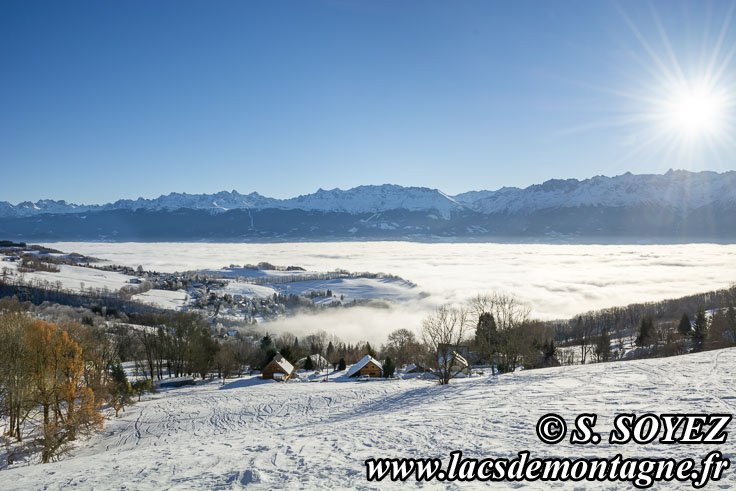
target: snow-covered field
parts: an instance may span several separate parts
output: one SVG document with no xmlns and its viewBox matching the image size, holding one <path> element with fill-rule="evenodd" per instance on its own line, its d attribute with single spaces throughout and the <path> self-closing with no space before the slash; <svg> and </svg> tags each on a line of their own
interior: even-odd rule
<svg viewBox="0 0 736 491">
<path fill-rule="evenodd" d="M 398 302 L 416 300 L 421 293 L 414 286 L 411 282 L 397 278 L 349 277 L 350 278 L 312 279 L 323 274 L 328 270 L 318 271 L 289 271 L 240 268 L 228 268 L 204 270 L 207 272 L 230 280 L 226 287 L 216 290 L 247 297 L 260 296 L 270 296 L 275 293 L 300 295 L 314 291 L 325 291 L 329 289 L 338 297 L 345 297 L 341 301 L 347 303 L 353 300 L 372 299 L 384 299 Z M 255 284 L 237 280 L 242 279 L 259 279 L 267 284 Z"/>
<path fill-rule="evenodd" d="M 131 276 L 112 271 L 104 271 L 86 267 L 65 265 L 58 265 L 60 272 L 47 272 L 39 271 L 23 273 L 24 281 L 47 281 L 53 284 L 60 282 L 63 289 L 78 291 L 85 289 L 107 289 L 114 292 L 125 286 L 130 286 Z M 169 309 L 177 309 L 183 305 L 186 297 L 186 291 L 151 290 L 134 296 L 134 300 Z M 14 272 L 17 268 L 17 262 L 0 262 L 0 270 L 5 267 Z"/>
<path fill-rule="evenodd" d="M 275 293 L 300 295 L 315 291 L 323 291 L 331 290 L 335 298 L 318 297 L 314 303 L 340 302 L 347 304 L 355 300 L 365 300 L 380 299 L 398 302 L 420 299 L 422 293 L 409 282 L 398 278 L 381 278 L 361 277 L 313 279 L 325 273 L 318 271 L 287 271 L 238 268 L 206 269 L 209 274 L 218 275 L 228 279 L 227 285 L 221 288 L 213 288 L 213 291 L 248 297 L 270 297 Z M 130 281 L 133 277 L 119 272 L 102 270 L 88 267 L 66 265 L 62 264 L 59 272 L 46 272 L 42 271 L 26 272 L 22 274 L 24 281 L 35 281 L 48 282 L 54 285 L 59 284 L 65 289 L 76 291 L 84 289 L 104 289 L 116 291 L 123 287 L 132 285 Z M 177 291 L 153 289 L 132 297 L 137 301 L 169 309 L 176 310 L 185 305 L 188 293 L 184 290 Z M 6 268 L 13 274 L 17 273 L 17 262 L 1 261 L 0 269 Z M 255 278 L 267 284 L 254 284 L 246 281 Z M 118 264 L 114 261 L 106 261 L 98 264 Z M 0 256 L 0 260 L 6 256 Z"/>
<path fill-rule="evenodd" d="M 276 291 L 287 294 L 301 294 L 313 291 L 324 291 L 329 289 L 337 296 L 343 295 L 345 304 L 354 299 L 383 299 L 395 301 L 401 301 L 416 300 L 418 292 L 407 285 L 405 281 L 393 279 L 369 278 L 344 278 L 332 280 L 315 280 L 299 281 L 272 288 L 272 292 Z M 236 289 L 238 285 L 230 283 L 228 291 Z M 253 287 L 249 285 L 245 288 Z"/>
<path fill-rule="evenodd" d="M 615 414 L 627 413 L 733 413 L 736 408 L 736 348 L 670 358 L 555 368 L 514 373 L 491 379 L 488 375 L 455 381 L 443 387 L 421 380 L 309 383 L 280 383 L 248 377 L 230 381 L 223 387 L 217 382 L 171 390 L 154 396 L 128 409 L 121 418 L 108 423 L 103 432 L 61 462 L 0 471 L 0 489 L 78 488 L 83 489 L 225 489 L 247 487 L 257 489 L 292 488 L 384 488 L 398 486 L 387 481 L 369 484 L 365 479 L 364 460 L 373 457 L 441 457 L 447 462 L 449 451 L 462 450 L 465 457 L 513 457 L 520 450 L 530 450 L 533 457 L 611 457 L 620 452 L 625 457 L 664 457 L 700 459 L 716 448 L 733 462 L 736 457 L 735 422 L 727 428 L 731 436 L 724 445 L 638 445 L 609 446 L 605 437 Z M 548 412 L 559 413 L 571 424 L 579 413 L 596 412 L 600 416 L 596 428 L 605 438 L 600 445 L 541 444 L 534 431 L 537 420 Z M 736 469 L 730 468 L 720 482 L 710 484 L 708 488 L 736 487 Z M 622 488 L 621 483 L 584 483 L 584 487 Z M 487 483 L 463 483 L 456 488 L 487 488 Z M 549 487 L 572 489 L 581 485 L 548 483 Z M 690 488 L 689 484 L 666 483 L 661 488 Z M 545 486 L 538 481 L 525 487 L 536 489 Z"/>
</svg>

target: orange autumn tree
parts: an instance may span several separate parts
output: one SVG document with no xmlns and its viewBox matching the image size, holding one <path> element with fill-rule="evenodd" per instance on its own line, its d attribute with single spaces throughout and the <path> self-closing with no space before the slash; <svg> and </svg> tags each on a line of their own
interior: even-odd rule
<svg viewBox="0 0 736 491">
<path fill-rule="evenodd" d="M 99 411 L 100 401 L 96 400 L 93 391 L 84 384 L 84 363 L 80 346 L 54 324 L 38 320 L 32 323 L 26 331 L 25 340 L 29 350 L 29 369 L 37 404 L 42 408 L 43 420 L 41 435 L 39 440 L 42 450 L 42 462 L 48 462 L 56 458 L 66 450 L 69 443 L 81 434 L 88 434 L 102 426 L 102 418 Z"/>
</svg>

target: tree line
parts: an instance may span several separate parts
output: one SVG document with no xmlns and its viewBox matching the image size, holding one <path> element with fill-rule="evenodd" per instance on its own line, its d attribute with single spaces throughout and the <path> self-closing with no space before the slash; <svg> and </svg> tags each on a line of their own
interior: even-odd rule
<svg viewBox="0 0 736 491">
<path fill-rule="evenodd" d="M 555 330 L 555 339 L 561 347 L 570 346 L 578 350 L 577 357 L 562 362 L 606 361 L 622 357 L 631 341 L 639 350 L 630 354 L 633 358 L 647 356 L 668 356 L 686 353 L 695 350 L 722 348 L 736 344 L 736 285 L 724 289 L 654 302 L 632 304 L 621 307 L 613 307 L 584 313 L 567 320 L 545 322 Z M 712 316 L 707 316 L 706 311 L 713 312 Z"/>
</svg>

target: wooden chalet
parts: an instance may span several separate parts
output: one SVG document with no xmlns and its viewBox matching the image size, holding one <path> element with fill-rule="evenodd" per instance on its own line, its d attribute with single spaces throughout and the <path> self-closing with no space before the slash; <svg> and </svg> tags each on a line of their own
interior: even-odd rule
<svg viewBox="0 0 736 491">
<path fill-rule="evenodd" d="M 277 354 L 262 371 L 262 379 L 274 379 L 285 382 L 291 377 L 295 370 L 292 364 L 280 354 Z"/>
<path fill-rule="evenodd" d="M 431 370 L 425 367 L 423 364 L 419 363 L 414 363 L 409 365 L 405 368 L 404 373 L 408 374 L 423 373 L 431 372 Z"/>
<path fill-rule="evenodd" d="M 382 376 L 382 367 L 381 363 L 373 358 L 369 355 L 367 355 L 350 368 L 348 372 L 348 377 L 356 377 L 366 375 L 370 376 L 372 378 L 377 378 Z"/>
<path fill-rule="evenodd" d="M 447 358 L 442 354 L 438 354 L 438 365 L 441 367 L 445 365 L 446 359 L 448 362 L 448 368 L 453 372 L 458 373 L 464 373 L 469 376 L 471 375 L 471 368 L 469 362 L 461 355 L 456 351 L 454 350 L 446 354 Z"/>
<path fill-rule="evenodd" d="M 329 367 L 330 363 L 320 354 L 313 354 L 308 357 L 312 359 L 312 363 L 315 370 L 321 370 Z M 303 368 L 306 361 L 307 357 L 299 359 L 296 363 L 297 368 Z"/>
</svg>

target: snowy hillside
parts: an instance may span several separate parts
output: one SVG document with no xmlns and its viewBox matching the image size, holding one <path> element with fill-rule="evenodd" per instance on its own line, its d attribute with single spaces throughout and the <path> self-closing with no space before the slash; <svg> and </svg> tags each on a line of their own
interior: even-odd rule
<svg viewBox="0 0 736 491">
<path fill-rule="evenodd" d="M 736 406 L 736 348 L 670 358 L 544 369 L 505 375 L 495 378 L 485 375 L 455 381 L 444 387 L 422 380 L 331 381 L 326 383 L 275 382 L 249 377 L 228 381 L 223 387 L 217 381 L 159 393 L 131 407 L 119 418 L 109 422 L 101 434 L 82 445 L 61 462 L 0 470 L 0 487 L 5 489 L 76 488 L 183 489 L 366 488 L 395 488 L 400 484 L 366 482 L 364 460 L 373 457 L 440 457 L 447 463 L 449 452 L 460 449 L 466 457 L 514 457 L 520 450 L 529 450 L 533 457 L 612 457 L 619 452 L 625 457 L 703 458 L 709 450 L 702 445 L 608 445 L 606 437 L 600 445 L 542 444 L 535 434 L 535 424 L 544 413 L 557 412 L 571 424 L 578 413 L 596 412 L 599 416 L 596 432 L 609 433 L 614 415 L 625 413 L 733 413 Z M 715 446 L 729 459 L 736 455 L 735 423 L 730 423 L 727 443 Z M 736 471 L 731 467 L 712 488 L 736 486 Z M 584 483 L 586 488 L 624 488 L 620 483 Z M 665 483 L 666 488 L 690 489 L 690 483 Z M 466 483 L 459 487 L 471 489 L 488 488 L 485 483 Z M 525 486 L 531 490 L 546 486 L 538 481 Z M 495 482 L 494 487 L 524 487 L 522 482 L 506 486 Z M 560 488 L 573 489 L 577 484 L 568 483 Z M 422 487 L 439 487 L 435 481 Z"/>
<path fill-rule="evenodd" d="M 52 285 L 58 285 L 62 288 L 81 293 L 84 289 L 117 291 L 121 288 L 131 285 L 130 281 L 131 277 L 118 272 L 95 269 L 86 267 L 66 265 L 59 265 L 60 272 L 50 272 L 38 271 L 21 273 L 23 280 L 29 282 L 48 283 Z M 167 309 L 177 310 L 185 304 L 187 297 L 186 292 L 154 289 L 135 295 L 133 299 L 139 302 L 148 304 Z M 17 274 L 17 263 L 2 261 L 0 265 L 0 269 L 7 268 L 10 274 Z M 5 256 L 0 255 L 0 261 Z"/>
<path fill-rule="evenodd" d="M 130 295 L 131 300 L 170 310 L 197 311 L 214 319 L 218 314 L 232 321 L 271 320 L 294 314 L 297 306 L 301 309 L 366 305 L 370 304 L 384 306 L 392 303 L 415 302 L 428 295 L 408 280 L 382 273 L 351 273 L 342 270 L 326 271 L 307 271 L 302 268 L 278 269 L 272 265 L 264 266 L 236 267 L 165 273 L 154 271 L 143 271 L 136 273 L 133 267 L 118 266 L 108 261 L 97 261 L 91 265 L 83 263 L 54 265 L 50 270 L 29 270 L 18 256 L 35 254 L 33 250 L 9 250 L 5 253 L 12 255 L 0 254 L 0 272 L 4 279 L 56 291 L 64 290 L 73 294 L 123 291 Z M 70 255 L 61 253 L 38 255 L 63 258 Z"/>
</svg>

